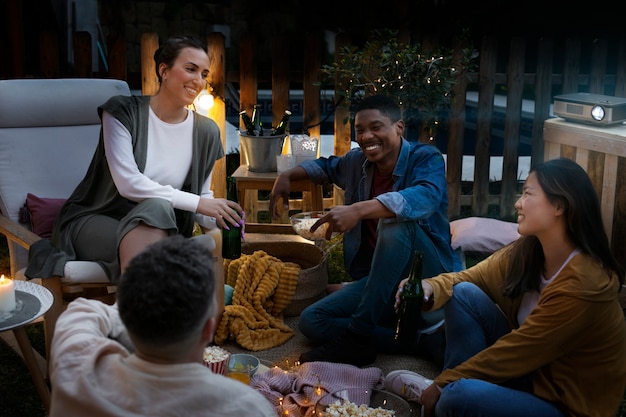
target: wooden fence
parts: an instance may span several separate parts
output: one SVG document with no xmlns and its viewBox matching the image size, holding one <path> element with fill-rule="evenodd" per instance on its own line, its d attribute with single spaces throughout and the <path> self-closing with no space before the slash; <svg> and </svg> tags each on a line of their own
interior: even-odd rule
<svg viewBox="0 0 626 417">
<path fill-rule="evenodd" d="M 499 47 L 496 38 L 483 38 L 479 47 L 479 72 L 469 74 L 469 79 L 460 79 L 455 88 L 456 99 L 450 112 L 447 149 L 441 150 L 447 154 L 447 179 L 449 190 L 449 214 L 451 218 L 460 217 L 462 206 L 469 207 L 471 215 L 487 215 L 491 206 L 499 206 L 499 218 L 511 217 L 519 186 L 518 171 L 518 154 L 522 113 L 522 100 L 525 90 L 532 89 L 534 100 L 532 127 L 532 146 L 531 165 L 543 161 L 543 123 L 549 116 L 555 90 L 564 93 L 583 91 L 626 97 L 626 44 L 623 40 L 613 43 L 614 50 L 609 50 L 609 42 L 598 39 L 587 45 L 576 39 L 569 39 L 558 45 L 549 39 L 540 39 L 537 45 L 529 45 L 521 38 L 511 38 L 506 73 L 496 72 Z M 304 124 L 314 126 L 310 131 L 311 136 L 319 136 L 320 106 L 320 92 L 313 82 L 319 80 L 321 65 L 321 36 L 313 33 L 307 35 L 302 50 L 306 51 L 302 74 Z M 490 194 L 490 155 L 489 151 L 492 134 L 496 88 L 499 84 L 506 87 L 506 109 L 504 133 L 502 181 L 499 194 Z M 468 85 L 478 85 L 478 97 L 474 179 L 469 192 L 463 193 L 461 176 L 465 125 L 466 95 Z M 258 84 L 257 71 L 254 59 L 254 37 L 248 35 L 240 40 L 240 108 L 250 110 L 257 99 Z M 278 38 L 272 43 L 276 58 L 272 60 L 272 95 L 273 123 L 277 123 L 289 99 L 289 83 L 287 62 L 278 58 L 286 49 L 286 40 Z M 350 149 L 350 128 L 342 122 L 347 116 L 345 108 L 337 108 L 334 119 L 334 154 L 341 155 Z M 527 48 L 536 48 L 536 69 L 534 73 L 525 73 Z M 337 36 L 335 50 L 350 42 L 348 34 Z M 553 71 L 556 49 L 562 52 L 559 74 Z M 609 73 L 609 57 L 615 57 L 613 73 Z M 588 73 L 581 73 L 585 58 L 589 60 Z"/>
<path fill-rule="evenodd" d="M 588 42 L 577 39 L 559 41 L 541 39 L 535 44 L 528 44 L 521 38 L 510 39 L 508 45 L 498 44 L 497 38 L 485 37 L 476 47 L 480 53 L 478 70 L 459 80 L 454 88 L 455 98 L 447 123 L 447 149 L 441 149 L 447 156 L 447 173 L 450 218 L 469 215 L 485 216 L 493 213 L 493 207 L 500 207 L 496 217 L 507 218 L 511 216 L 519 188 L 518 163 L 523 96 L 530 91 L 534 98 L 532 126 L 531 166 L 544 159 L 543 124 L 549 117 L 551 104 L 555 94 L 583 91 L 593 93 L 626 97 L 626 39 L 608 41 L 599 39 Z M 295 83 L 302 86 L 304 125 L 315 126 L 309 130 L 310 136 L 320 136 L 320 88 L 313 83 L 320 79 L 322 59 L 322 35 L 318 33 L 306 34 L 304 45 L 291 45 L 284 37 L 272 40 L 272 67 L 269 73 L 272 91 L 273 124 L 277 123 L 288 104 L 290 88 Z M 239 107 L 250 111 L 257 98 L 260 77 L 267 78 L 269 69 L 259 70 L 256 63 L 254 37 L 246 34 L 239 41 L 239 72 L 226 74 L 224 38 L 219 32 L 208 35 L 211 60 L 210 84 L 217 99 L 211 115 L 225 132 L 225 101 L 226 80 L 239 82 Z M 490 148 L 494 118 L 494 98 L 499 90 L 506 91 L 502 180 L 497 194 L 490 191 Z M 478 96 L 473 181 L 469 185 L 462 182 L 463 145 L 466 122 L 466 93 L 469 87 L 477 88 Z M 142 67 L 142 93 L 153 94 L 158 89 L 152 55 L 158 44 L 158 36 L 153 33 L 143 33 L 141 41 Z M 43 33 L 41 37 L 41 71 L 43 79 L 59 77 L 59 63 L 56 35 Z M 87 33 L 78 32 L 75 36 L 75 76 L 95 76 L 91 70 L 91 48 Z M 108 45 L 108 77 L 126 79 L 125 42 L 116 36 L 115 41 Z M 337 108 L 334 117 L 334 153 L 340 155 L 348 151 L 351 144 L 350 127 L 342 122 L 348 116 L 343 108 Z M 289 47 L 304 51 L 301 78 L 295 81 L 287 59 L 281 59 Z M 216 167 L 214 178 L 216 196 L 225 196 L 226 165 L 222 160 Z M 335 51 L 350 42 L 350 34 L 339 34 L 336 38 Z M 528 72 L 527 51 L 532 49 L 537 62 L 533 72 Z M 504 71 L 498 71 L 498 62 L 506 62 Z M 499 56 L 502 50 L 508 50 L 508 57 Z"/>
</svg>

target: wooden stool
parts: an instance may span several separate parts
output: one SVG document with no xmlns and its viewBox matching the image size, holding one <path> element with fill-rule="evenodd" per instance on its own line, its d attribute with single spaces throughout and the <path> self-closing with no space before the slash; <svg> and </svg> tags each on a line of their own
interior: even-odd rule
<svg viewBox="0 0 626 417">
<path fill-rule="evenodd" d="M 269 224 L 265 223 L 258 223 L 258 217 L 259 205 L 257 191 L 262 190 L 271 191 L 275 181 L 278 176 L 277 172 L 250 172 L 245 164 L 239 166 L 232 176 L 236 180 L 239 203 L 246 213 L 246 231 L 254 233 L 293 233 L 288 217 L 288 210 L 282 210 L 282 204 L 279 209 L 281 213 L 280 221 Z M 299 191 L 306 193 L 310 196 L 310 205 L 307 201 L 303 193 L 303 211 L 323 210 L 323 190 L 321 185 L 318 185 L 308 180 L 302 180 L 291 182 L 291 191 Z M 251 190 L 254 193 L 246 193 Z"/>
</svg>

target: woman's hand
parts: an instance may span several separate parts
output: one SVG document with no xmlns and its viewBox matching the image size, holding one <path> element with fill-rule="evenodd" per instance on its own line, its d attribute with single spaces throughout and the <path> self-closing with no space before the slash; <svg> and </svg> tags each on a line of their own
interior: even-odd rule
<svg viewBox="0 0 626 417">
<path fill-rule="evenodd" d="M 198 213 L 216 218 L 216 223 L 220 228 L 243 227 L 245 220 L 245 214 L 239 204 L 233 201 L 227 199 L 221 198 L 210 199 L 206 198 L 201 198 L 197 210 Z"/>
<path fill-rule="evenodd" d="M 423 301 L 422 309 L 428 311 L 432 306 L 434 299 L 432 296 L 434 291 L 432 287 L 428 282 L 422 281 L 422 286 L 424 293 L 424 297 Z M 397 314 L 400 304 L 402 291 L 408 280 L 408 277 L 399 282 L 397 293 L 396 291 L 395 297 L 394 308 Z"/>
</svg>

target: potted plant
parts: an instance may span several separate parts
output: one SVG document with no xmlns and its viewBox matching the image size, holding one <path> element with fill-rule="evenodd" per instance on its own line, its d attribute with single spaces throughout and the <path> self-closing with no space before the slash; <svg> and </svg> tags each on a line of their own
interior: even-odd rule
<svg viewBox="0 0 626 417">
<path fill-rule="evenodd" d="M 449 109 L 453 99 L 453 88 L 458 78 L 467 73 L 477 53 L 472 47 L 462 48 L 459 61 L 454 62 L 452 50 L 442 47 L 438 47 L 431 50 L 423 50 L 418 43 L 404 43 L 398 39 L 397 32 L 389 30 L 373 31 L 373 36 L 360 47 L 349 45 L 338 51 L 338 57 L 332 65 L 324 65 L 321 70 L 324 82 L 334 82 L 338 96 L 335 100 L 342 105 L 351 108 L 367 95 L 374 93 L 391 95 L 396 97 L 403 111 L 403 116 L 408 128 L 420 127 L 418 137 L 411 140 L 429 141 L 433 139 L 443 114 Z"/>
</svg>

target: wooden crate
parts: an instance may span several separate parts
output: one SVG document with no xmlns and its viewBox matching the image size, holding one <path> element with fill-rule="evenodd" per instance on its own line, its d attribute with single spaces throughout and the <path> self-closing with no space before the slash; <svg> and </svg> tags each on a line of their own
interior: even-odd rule
<svg viewBox="0 0 626 417">
<path fill-rule="evenodd" d="M 603 222 L 610 241 L 613 252 L 622 265 L 626 265 L 626 197 L 626 125 L 622 124 L 601 127 L 599 126 L 568 122 L 561 118 L 547 119 L 544 124 L 544 160 L 560 157 L 566 157 L 575 161 L 584 168 L 589 175 L 600 198 L 602 211 Z"/>
</svg>

